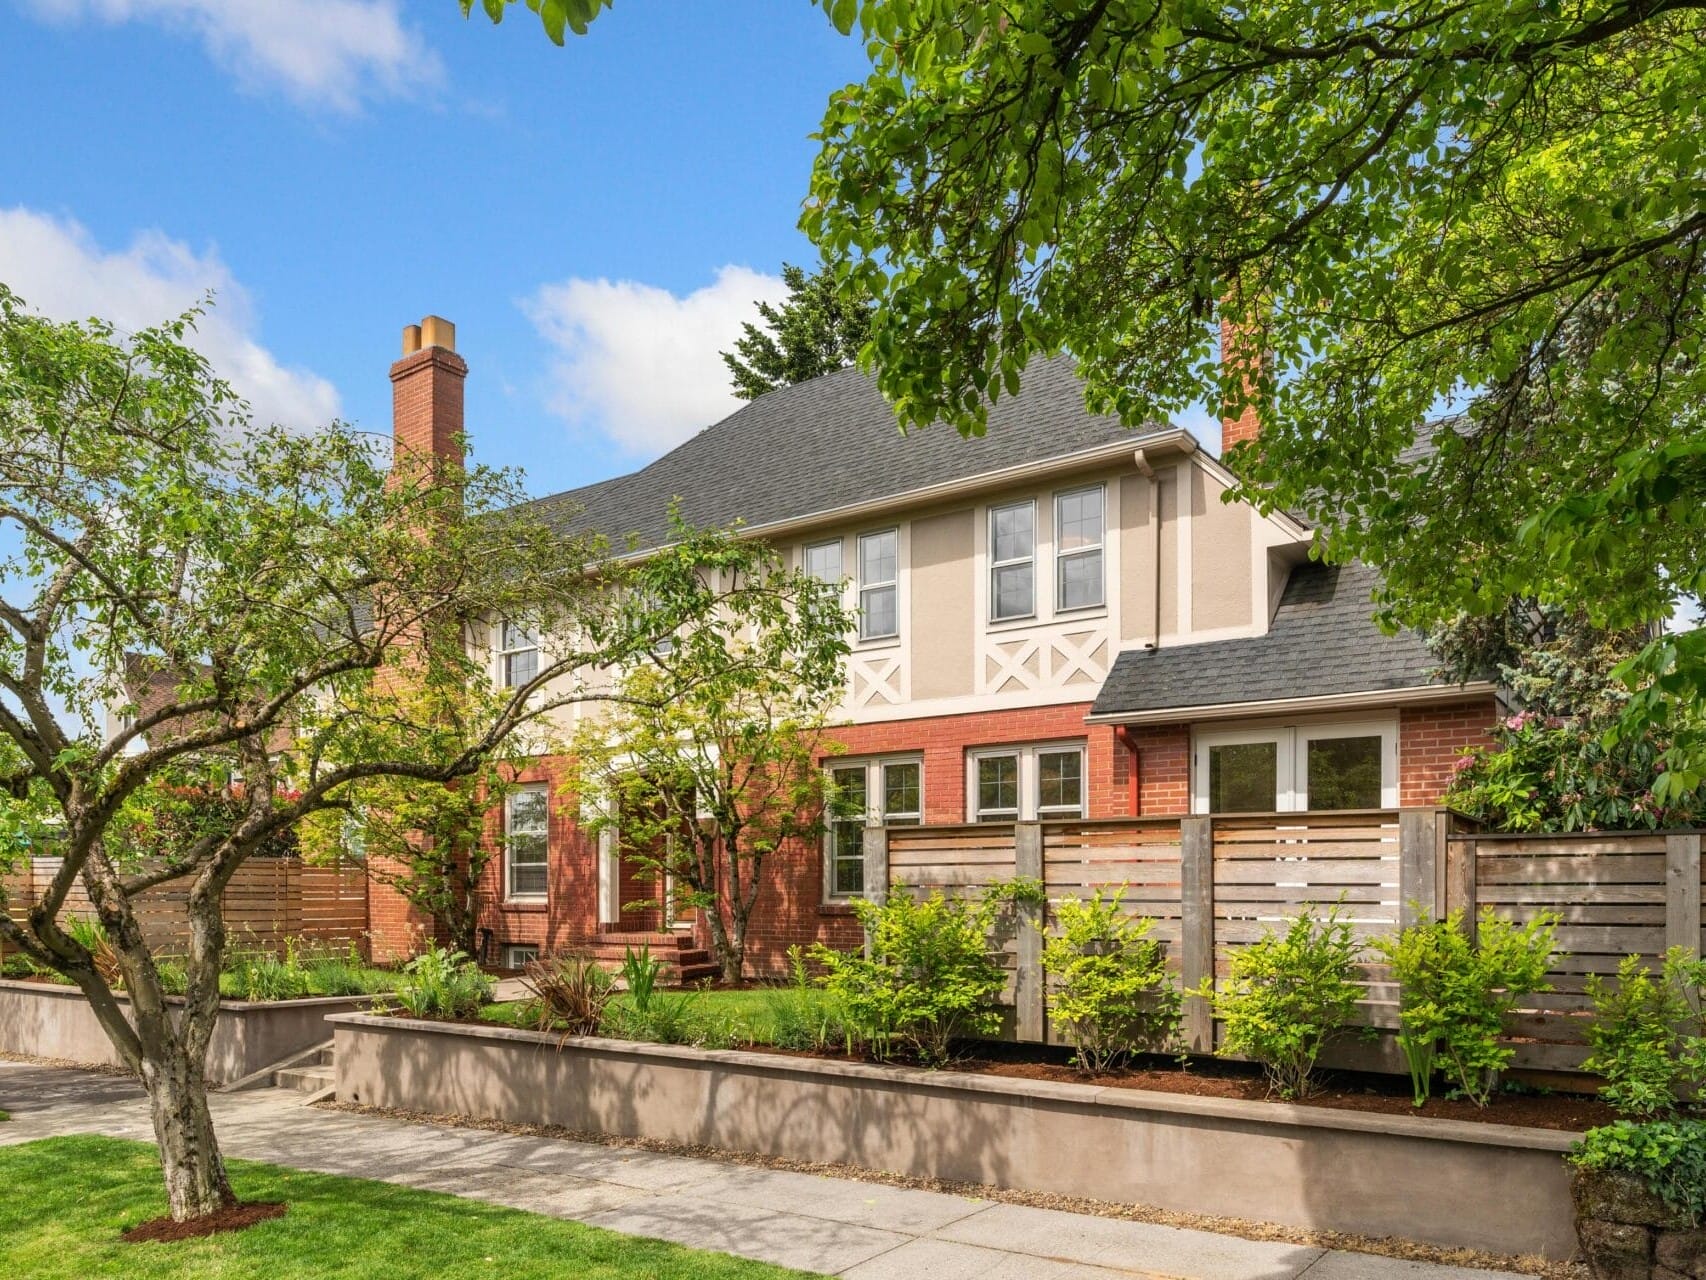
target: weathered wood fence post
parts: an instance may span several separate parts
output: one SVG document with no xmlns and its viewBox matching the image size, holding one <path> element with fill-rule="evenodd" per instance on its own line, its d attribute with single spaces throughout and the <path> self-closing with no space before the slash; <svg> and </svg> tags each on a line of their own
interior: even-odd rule
<svg viewBox="0 0 1706 1280">
<path fill-rule="evenodd" d="M 1043 943 L 1040 927 L 1046 908 L 1044 904 L 1027 901 L 1015 904 L 1016 925 L 1015 1034 L 1020 1042 L 1042 1042 L 1045 1036 L 1046 997 L 1041 955 Z M 1044 878 L 1044 850 L 1041 826 L 1035 821 L 1015 824 L 1015 877 L 1041 882 Z"/>
<path fill-rule="evenodd" d="M 862 834 L 863 878 L 865 897 L 879 905 L 886 901 L 890 887 L 890 869 L 888 831 L 884 825 L 872 823 L 866 826 Z M 864 940 L 864 949 L 867 960 L 872 956 L 872 939 L 867 929 Z"/>
<path fill-rule="evenodd" d="M 1214 880 L 1212 819 L 1206 815 L 1192 815 L 1181 818 L 1181 921 L 1180 982 L 1188 990 L 1214 978 Z M 1214 1047 L 1212 1007 L 1206 999 L 1193 995 L 1184 1001 L 1184 1041 L 1190 1052 L 1211 1053 Z"/>
<path fill-rule="evenodd" d="M 1698 832 L 1669 835 L 1666 839 L 1666 918 L 1665 947 L 1681 947 L 1698 954 L 1701 950 L 1702 908 L 1702 835 Z"/>
<path fill-rule="evenodd" d="M 1399 921 L 1401 929 L 1439 918 L 1437 857 L 1438 853 L 1437 828 L 1441 819 L 1437 809 L 1401 809 L 1399 816 Z"/>
</svg>

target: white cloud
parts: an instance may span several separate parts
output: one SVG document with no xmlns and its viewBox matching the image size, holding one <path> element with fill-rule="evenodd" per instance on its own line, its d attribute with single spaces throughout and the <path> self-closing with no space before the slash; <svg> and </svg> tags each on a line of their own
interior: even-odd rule
<svg viewBox="0 0 1706 1280">
<path fill-rule="evenodd" d="M 201 254 L 155 230 L 141 233 L 123 251 L 105 251 L 81 225 L 24 208 L 0 209 L 0 279 L 33 309 L 58 320 L 81 320 L 95 315 L 131 332 L 176 317 L 213 290 L 216 305 L 200 322 L 190 342 L 251 404 L 255 419 L 306 428 L 328 422 L 339 414 L 339 395 L 331 383 L 307 371 L 286 367 L 255 338 L 255 321 L 247 295 L 214 250 Z"/>
<path fill-rule="evenodd" d="M 348 113 L 370 98 L 402 96 L 438 85 L 443 80 L 443 64 L 415 30 L 403 24 L 398 0 L 26 0 L 36 13 L 49 20 L 70 22 L 92 18 L 114 24 L 136 21 L 155 23 L 198 36 L 213 59 L 235 75 L 248 88 L 278 87 L 300 104 Z"/>
<path fill-rule="evenodd" d="M 779 302 L 787 296 L 781 279 L 732 264 L 720 268 L 713 283 L 679 298 L 665 289 L 632 281 L 572 279 L 543 287 L 522 306 L 552 349 L 550 409 L 574 426 L 598 432 L 629 454 L 650 456 L 665 451 L 740 407 L 719 352 L 732 347 L 743 321 L 756 320 L 755 300 Z"/>
</svg>

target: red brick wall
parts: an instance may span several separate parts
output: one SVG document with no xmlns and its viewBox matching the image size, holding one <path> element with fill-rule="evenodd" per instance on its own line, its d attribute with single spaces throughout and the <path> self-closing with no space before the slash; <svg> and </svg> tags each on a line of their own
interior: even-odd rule
<svg viewBox="0 0 1706 1280">
<path fill-rule="evenodd" d="M 1455 763 L 1467 748 L 1490 743 L 1490 729 L 1498 714 L 1494 699 L 1490 696 L 1454 704 L 1401 709 L 1399 722 L 1400 806 L 1423 806 L 1437 804 L 1452 780 Z"/>
<path fill-rule="evenodd" d="M 466 362 L 452 350 L 434 346 L 411 353 L 392 365 L 394 450 L 399 459 L 414 455 L 431 455 L 461 467 L 464 424 L 464 385 L 468 370 Z"/>
<path fill-rule="evenodd" d="M 1144 816 L 1185 815 L 1190 809 L 1191 732 L 1188 723 L 1152 726 L 1133 726 L 1127 733 L 1138 752 L 1139 787 L 1138 810 Z M 1123 759 L 1115 762 L 1122 767 L 1128 767 L 1130 752 L 1125 750 Z M 1119 812 L 1130 812 L 1129 805 Z"/>
<path fill-rule="evenodd" d="M 419 953 L 424 942 L 432 937 L 434 931 L 430 917 L 412 906 L 397 890 L 370 877 L 367 882 L 369 946 L 374 963 L 385 963 L 405 960 Z M 401 869 L 402 865 L 381 860 L 381 869 Z"/>
</svg>

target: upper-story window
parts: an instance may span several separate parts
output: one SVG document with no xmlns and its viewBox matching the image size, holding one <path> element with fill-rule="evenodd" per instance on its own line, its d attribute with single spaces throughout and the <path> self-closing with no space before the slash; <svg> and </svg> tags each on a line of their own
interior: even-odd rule
<svg viewBox="0 0 1706 1280">
<path fill-rule="evenodd" d="M 858 541 L 859 635 L 861 640 L 891 638 L 898 635 L 898 529 L 862 534 Z"/>
<path fill-rule="evenodd" d="M 1098 485 L 1059 493 L 1055 497 L 1056 543 L 1056 608 L 1063 611 L 1103 606 L 1105 601 L 1103 544 L 1105 535 L 1104 488 Z"/>
<path fill-rule="evenodd" d="M 971 753 L 968 762 L 968 810 L 976 822 L 1006 822 L 1084 817 L 1086 809 L 1084 751 L 1082 744 L 1064 744 L 994 748 Z"/>
<path fill-rule="evenodd" d="M 805 546 L 802 566 L 806 574 L 828 584 L 840 584 L 844 577 L 842 561 L 842 543 L 840 539 Z"/>
<path fill-rule="evenodd" d="M 989 514 L 990 574 L 990 616 L 993 622 L 1028 617 L 1035 614 L 1035 503 L 1027 501 L 992 507 Z"/>
<path fill-rule="evenodd" d="M 510 689 L 525 686 L 537 676 L 539 665 L 539 644 L 536 634 L 525 626 L 507 621 L 502 624 L 500 650 L 500 673 L 503 686 Z"/>
</svg>

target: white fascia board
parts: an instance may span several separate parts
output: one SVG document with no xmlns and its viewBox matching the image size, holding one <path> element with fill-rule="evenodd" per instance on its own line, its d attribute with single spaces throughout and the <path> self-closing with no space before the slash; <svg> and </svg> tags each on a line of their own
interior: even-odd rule
<svg viewBox="0 0 1706 1280">
<path fill-rule="evenodd" d="M 1396 689 L 1282 699 L 1154 709 L 1135 712 L 1088 715 L 1085 722 L 1092 724 L 1136 725 L 1233 719 L 1454 701 L 1461 698 L 1497 694 L 1497 687 L 1492 681 L 1475 681 L 1457 685 L 1425 685 Z"/>
</svg>

